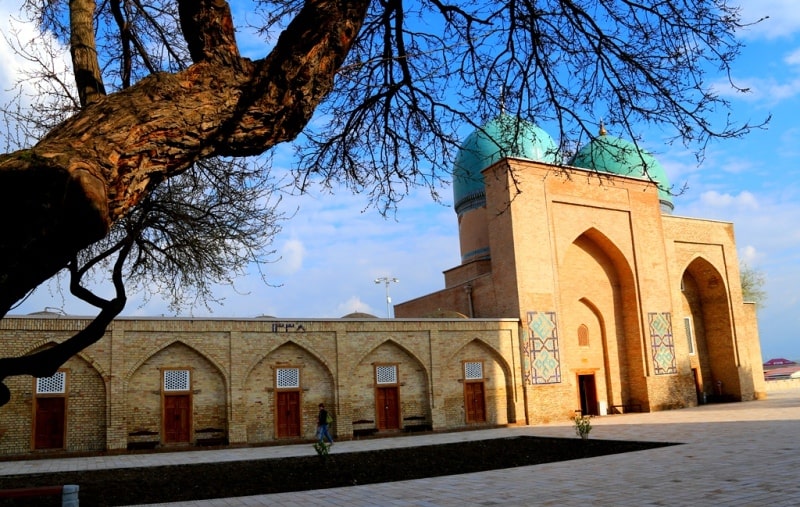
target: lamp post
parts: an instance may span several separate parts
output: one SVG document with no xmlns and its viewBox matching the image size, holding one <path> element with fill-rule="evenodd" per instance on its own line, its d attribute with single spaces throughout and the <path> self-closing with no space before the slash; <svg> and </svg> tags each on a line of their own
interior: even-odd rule
<svg viewBox="0 0 800 507">
<path fill-rule="evenodd" d="M 398 283 L 399 279 L 392 277 L 379 277 L 374 280 L 374 284 L 379 284 L 383 283 L 385 286 L 386 296 L 386 300 L 387 318 L 391 318 L 391 312 L 390 307 L 391 299 L 389 293 L 389 287 L 391 283 Z"/>
</svg>

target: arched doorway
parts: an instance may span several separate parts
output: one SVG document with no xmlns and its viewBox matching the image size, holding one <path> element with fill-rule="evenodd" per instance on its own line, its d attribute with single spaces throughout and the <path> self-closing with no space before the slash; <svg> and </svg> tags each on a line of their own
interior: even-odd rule
<svg viewBox="0 0 800 507">
<path fill-rule="evenodd" d="M 393 431 L 405 428 L 429 426 L 431 421 L 428 374 L 427 370 L 419 360 L 396 342 L 388 339 L 368 352 L 352 371 L 353 385 L 371 386 L 372 395 L 362 392 L 357 393 L 351 402 L 352 416 L 354 421 L 370 422 L 379 431 Z"/>
<path fill-rule="evenodd" d="M 691 262 L 684 271 L 681 281 L 683 319 L 686 339 L 689 344 L 691 366 L 695 372 L 697 389 L 700 393 L 699 397 L 704 397 L 711 401 L 718 399 L 741 399 L 741 389 L 737 365 L 737 354 L 731 321 L 729 295 L 724 279 L 718 270 L 706 259 L 699 257 Z"/>
<path fill-rule="evenodd" d="M 643 368 L 638 316 L 638 304 L 632 270 L 625 256 L 613 242 L 596 229 L 589 229 L 574 240 L 567 249 L 559 266 L 561 313 L 562 362 L 572 373 L 575 385 L 575 401 L 584 413 L 597 414 L 616 406 L 645 403 L 648 398 Z"/>
</svg>

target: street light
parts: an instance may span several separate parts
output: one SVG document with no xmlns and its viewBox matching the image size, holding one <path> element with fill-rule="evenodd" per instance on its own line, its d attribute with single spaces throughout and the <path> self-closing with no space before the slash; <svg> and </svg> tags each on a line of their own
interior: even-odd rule
<svg viewBox="0 0 800 507">
<path fill-rule="evenodd" d="M 390 307 L 391 299 L 389 293 L 389 287 L 391 283 L 398 283 L 399 279 L 392 277 L 379 277 L 374 280 L 374 284 L 385 284 L 386 300 L 387 318 L 391 318 L 391 312 Z"/>
</svg>

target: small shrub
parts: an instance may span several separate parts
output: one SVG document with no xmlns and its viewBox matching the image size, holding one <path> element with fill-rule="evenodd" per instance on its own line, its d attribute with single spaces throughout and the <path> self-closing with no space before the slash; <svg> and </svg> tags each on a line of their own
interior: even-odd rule
<svg viewBox="0 0 800 507">
<path fill-rule="evenodd" d="M 324 458 L 329 455 L 330 444 L 327 444 L 321 441 L 316 441 L 313 446 L 318 455 L 319 456 Z"/>
<path fill-rule="evenodd" d="M 583 439 L 588 439 L 589 434 L 592 428 L 589 416 L 580 416 L 576 415 L 574 418 L 575 430 L 576 434 Z"/>
</svg>

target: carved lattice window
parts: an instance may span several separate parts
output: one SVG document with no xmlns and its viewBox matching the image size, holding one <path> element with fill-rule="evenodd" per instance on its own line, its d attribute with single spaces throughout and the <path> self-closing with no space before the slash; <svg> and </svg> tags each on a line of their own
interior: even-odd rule
<svg viewBox="0 0 800 507">
<path fill-rule="evenodd" d="M 376 384 L 398 384 L 397 365 L 380 365 L 375 367 Z"/>
<path fill-rule="evenodd" d="M 36 394 L 64 394 L 66 385 L 66 372 L 60 371 L 52 375 L 54 376 L 38 378 L 36 380 Z"/>
<path fill-rule="evenodd" d="M 300 371 L 299 368 L 278 368 L 276 372 L 276 382 L 277 388 L 287 389 L 300 387 L 299 378 Z"/>
<path fill-rule="evenodd" d="M 163 373 L 163 387 L 164 391 L 172 392 L 173 391 L 190 391 L 190 370 L 165 370 Z"/>
<path fill-rule="evenodd" d="M 479 362 L 464 362 L 464 378 L 467 380 L 480 380 L 484 378 L 483 371 L 483 363 L 478 361 Z"/>
</svg>

